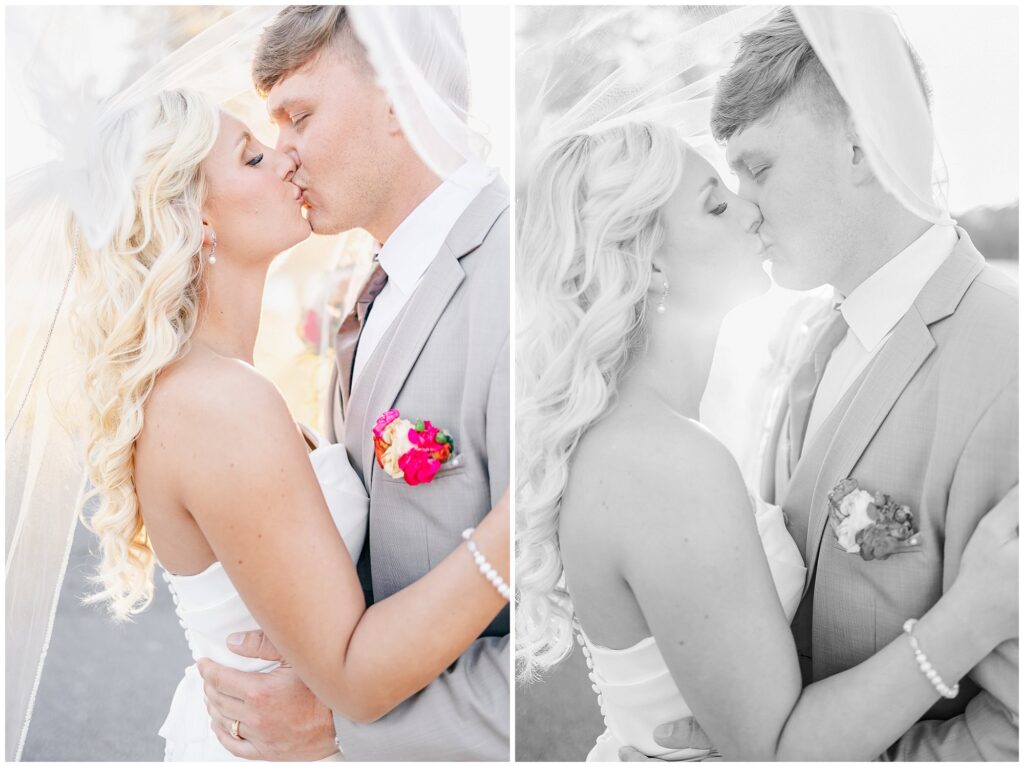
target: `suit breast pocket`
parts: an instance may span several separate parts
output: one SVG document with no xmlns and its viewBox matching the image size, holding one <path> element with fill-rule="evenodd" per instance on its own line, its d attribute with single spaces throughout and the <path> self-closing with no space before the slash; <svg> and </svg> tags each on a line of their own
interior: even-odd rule
<svg viewBox="0 0 1024 767">
<path fill-rule="evenodd" d="M 413 487 L 431 485 L 464 474 L 466 470 L 466 460 L 458 453 L 448 461 L 442 464 L 438 470 L 429 481 L 413 485 L 403 477 L 393 477 L 378 466 L 375 466 L 375 480 L 380 480 L 389 483 L 396 483 Z"/>
</svg>

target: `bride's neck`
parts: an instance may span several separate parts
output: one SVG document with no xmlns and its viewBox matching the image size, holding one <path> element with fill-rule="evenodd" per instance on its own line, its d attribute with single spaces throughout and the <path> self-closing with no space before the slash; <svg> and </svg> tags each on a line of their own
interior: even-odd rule
<svg viewBox="0 0 1024 767">
<path fill-rule="evenodd" d="M 647 350 L 640 354 L 619 386 L 619 403 L 627 405 L 631 402 L 648 403 L 652 397 L 680 415 L 699 421 L 700 403 L 705 391 L 723 317 L 702 315 L 695 313 L 674 313 L 670 310 L 667 314 L 652 313 L 649 322 L 650 331 Z"/>
<path fill-rule="evenodd" d="M 193 342 L 201 343 L 222 356 L 240 359 L 251 365 L 260 321 L 262 300 L 268 269 L 268 264 L 251 265 L 235 263 L 221 257 L 216 264 L 206 266 L 205 284 L 200 303 L 199 319 L 193 337 Z"/>
</svg>

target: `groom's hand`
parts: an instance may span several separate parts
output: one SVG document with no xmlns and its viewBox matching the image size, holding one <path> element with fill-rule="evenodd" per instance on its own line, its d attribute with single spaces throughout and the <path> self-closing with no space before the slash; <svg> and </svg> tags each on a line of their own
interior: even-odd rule
<svg viewBox="0 0 1024 767">
<path fill-rule="evenodd" d="M 262 632 L 256 631 L 241 635 L 241 644 L 228 644 L 229 649 L 241 656 L 282 661 L 282 666 L 269 673 L 245 672 L 218 664 L 208 659 L 201 659 L 197 664 L 204 683 L 204 691 L 212 728 L 221 744 L 232 754 L 240 758 L 279 761 L 314 761 L 328 756 L 338 751 L 332 712 L 313 695 Z M 239 720 L 238 731 L 241 741 L 230 734 L 234 720 Z"/>
<path fill-rule="evenodd" d="M 723 757 L 714 750 L 710 740 L 693 717 L 688 717 L 680 720 L 660 725 L 654 730 L 653 736 L 656 743 L 665 748 L 676 749 L 696 749 L 706 752 L 683 761 L 702 761 L 719 760 Z M 627 746 L 619 749 L 618 754 L 620 761 L 661 761 L 656 758 L 647 756 L 635 748 Z"/>
</svg>

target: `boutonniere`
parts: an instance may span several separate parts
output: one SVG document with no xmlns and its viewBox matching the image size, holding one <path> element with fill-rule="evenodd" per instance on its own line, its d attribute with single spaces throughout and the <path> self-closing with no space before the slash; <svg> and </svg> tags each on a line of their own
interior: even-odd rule
<svg viewBox="0 0 1024 767">
<path fill-rule="evenodd" d="M 863 560 L 886 559 L 893 554 L 906 551 L 920 545 L 920 535 L 909 507 L 895 503 L 888 494 L 878 493 L 873 494 L 859 488 L 858 482 L 853 479 L 843 479 L 835 486 L 828 496 L 830 524 L 840 546 L 849 553 L 859 553 Z"/>
<path fill-rule="evenodd" d="M 373 429 L 374 451 L 378 465 L 393 479 L 404 479 L 409 486 L 431 482 L 442 465 L 452 459 L 453 451 L 453 440 L 449 433 L 432 425 L 429 420 L 418 420 L 414 423 L 400 417 L 399 410 L 392 409 L 383 413 L 377 420 Z"/>
</svg>

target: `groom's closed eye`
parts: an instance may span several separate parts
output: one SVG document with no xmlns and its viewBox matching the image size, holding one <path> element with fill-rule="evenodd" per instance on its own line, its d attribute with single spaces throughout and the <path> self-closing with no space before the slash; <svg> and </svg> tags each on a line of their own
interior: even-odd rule
<svg viewBox="0 0 1024 767">
<path fill-rule="evenodd" d="M 754 181 L 759 183 L 764 180 L 764 176 L 770 167 L 769 165 L 765 164 L 748 170 L 749 175 Z"/>
</svg>

